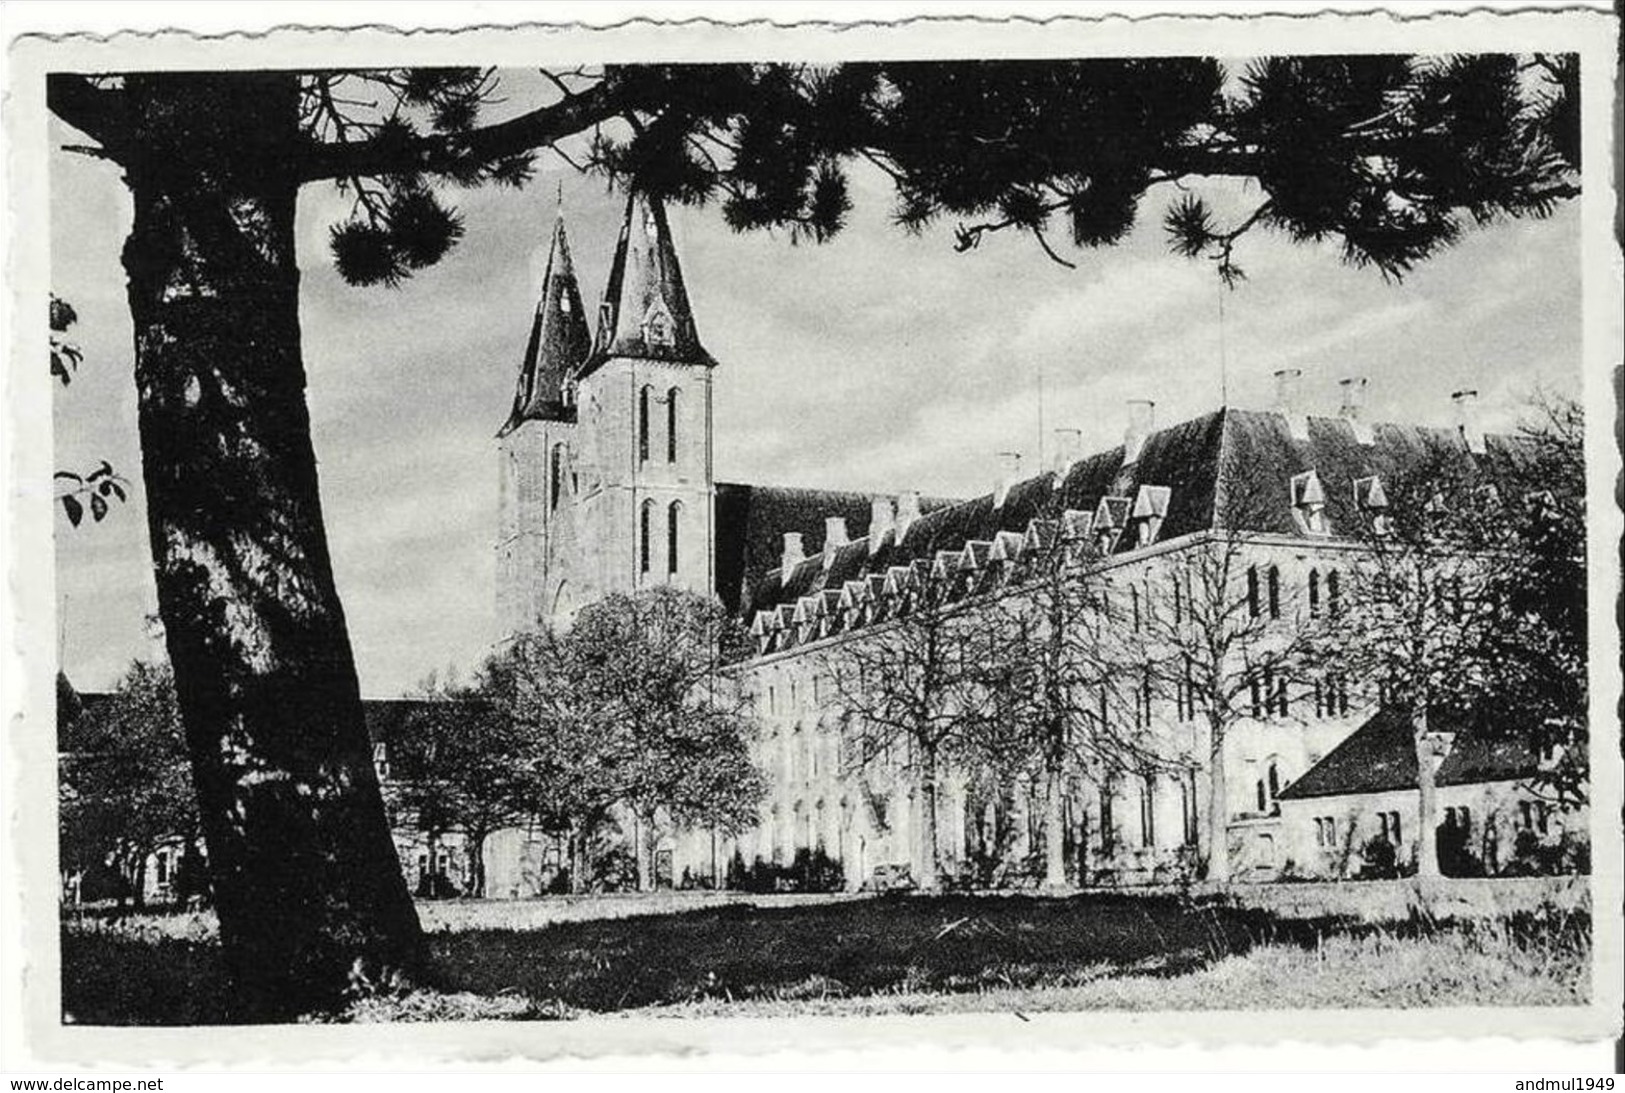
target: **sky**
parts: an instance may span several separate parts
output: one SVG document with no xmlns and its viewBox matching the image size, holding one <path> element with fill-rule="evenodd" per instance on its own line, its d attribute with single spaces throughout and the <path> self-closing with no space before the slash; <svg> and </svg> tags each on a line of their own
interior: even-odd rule
<svg viewBox="0 0 1625 1093">
<path fill-rule="evenodd" d="M 784 234 L 733 234 L 714 208 L 670 210 L 700 339 L 715 358 L 715 462 L 718 481 L 971 496 L 992 488 L 999 451 L 1021 451 L 1028 471 L 1054 452 L 1050 429 L 1079 428 L 1086 453 L 1120 442 L 1129 398 L 1155 399 L 1158 424 L 1174 423 L 1222 405 L 1269 408 L 1276 369 L 1299 368 L 1307 412 L 1334 414 L 1341 377 L 1365 375 L 1372 418 L 1444 425 L 1454 421 L 1450 392 L 1476 387 L 1490 431 L 1514 428 L 1536 387 L 1579 394 L 1581 273 L 1578 208 L 1476 230 L 1397 284 L 1341 263 L 1335 245 L 1297 246 L 1263 233 L 1245 238 L 1237 252 L 1249 279 L 1227 292 L 1208 263 L 1172 256 L 1160 226 L 1161 195 L 1147 200 L 1133 235 L 1116 248 L 1064 252 L 1076 269 L 1051 263 L 1029 237 L 992 234 L 974 252 L 955 253 L 951 221 L 912 237 L 893 226 L 887 180 L 858 170 L 849 225 L 830 243 L 793 245 Z M 327 530 L 364 696 L 407 694 L 431 672 L 468 672 L 495 642 L 496 430 L 506 416 L 561 190 L 576 269 L 590 309 L 602 292 L 624 201 L 552 158 L 525 190 L 452 191 L 467 234 L 446 260 L 395 289 L 346 287 L 331 269 L 325 234 L 349 207 L 328 185 L 302 191 L 298 224 L 303 349 Z M 119 255 L 132 213 L 116 167 L 59 149 L 78 135 L 52 120 L 50 157 L 52 289 L 76 308 L 84 365 L 54 403 L 56 467 L 85 470 L 106 458 L 137 484 L 130 501 L 97 525 L 55 527 L 62 667 L 79 689 L 111 688 L 133 658 L 161 654 L 139 473 L 131 328 Z M 1242 209 L 1256 194 L 1215 190 L 1221 206 Z"/>
</svg>

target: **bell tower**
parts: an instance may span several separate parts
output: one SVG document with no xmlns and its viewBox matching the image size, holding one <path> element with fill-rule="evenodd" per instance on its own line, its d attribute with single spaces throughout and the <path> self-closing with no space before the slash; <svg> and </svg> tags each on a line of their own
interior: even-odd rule
<svg viewBox="0 0 1625 1093">
<path fill-rule="evenodd" d="M 497 611 L 501 635 L 508 637 L 533 629 L 557 613 L 560 601 L 569 599 L 576 538 L 573 508 L 579 426 L 572 392 L 576 374 L 587 359 L 591 346 L 589 329 L 573 267 L 562 214 L 555 224 L 544 278 L 521 363 L 511 413 L 497 435 L 499 451 L 499 528 L 497 546 Z"/>
<path fill-rule="evenodd" d="M 584 567 L 593 570 L 590 594 L 576 604 L 614 592 L 668 584 L 709 595 L 714 592 L 714 485 L 712 451 L 712 378 L 715 362 L 700 344 L 666 213 L 658 197 L 634 186 L 628 199 L 591 350 L 576 380 L 574 409 L 581 437 L 582 489 L 579 501 Z"/>
</svg>

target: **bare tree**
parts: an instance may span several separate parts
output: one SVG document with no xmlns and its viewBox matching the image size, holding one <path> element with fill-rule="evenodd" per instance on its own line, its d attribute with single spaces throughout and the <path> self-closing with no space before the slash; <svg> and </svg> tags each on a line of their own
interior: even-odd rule
<svg viewBox="0 0 1625 1093">
<path fill-rule="evenodd" d="M 1281 581 L 1278 569 L 1240 533 L 1214 531 L 1168 559 L 1159 572 L 1140 574 L 1129 582 L 1123 671 L 1141 680 L 1146 702 L 1157 700 L 1174 706 L 1177 720 L 1197 727 L 1190 741 L 1196 764 L 1208 774 L 1205 863 L 1207 880 L 1223 883 L 1230 879 L 1229 828 L 1229 774 L 1225 747 L 1234 726 L 1246 720 L 1293 716 L 1306 675 L 1314 671 L 1324 648 L 1295 588 Z"/>
<path fill-rule="evenodd" d="M 1138 723 L 1131 705 L 1137 696 L 1130 673 L 1124 673 L 1121 625 L 1112 612 L 1112 579 L 1085 527 L 1063 520 L 1038 524 L 1039 540 L 1024 554 L 1013 582 L 991 612 L 992 638 L 980 680 L 990 692 L 986 703 L 990 712 L 975 735 L 976 751 L 996 765 L 1002 763 L 1031 773 L 1044 787 L 1044 883 L 1051 888 L 1066 885 L 1064 797 L 1068 777 L 1075 775 L 1105 786 L 1118 771 L 1146 769 L 1162 762 L 1147 726 Z"/>
<path fill-rule="evenodd" d="M 832 686 L 831 704 L 842 724 L 851 764 L 866 769 L 903 751 L 897 770 L 910 778 L 919 796 L 919 887 L 934 890 L 940 883 L 938 804 L 939 782 L 952 760 L 969 752 L 976 726 L 986 717 L 983 659 L 992 629 L 983 619 L 943 603 L 941 582 L 909 569 L 894 593 L 889 619 L 839 643 L 824 658 L 823 667 Z"/>
</svg>

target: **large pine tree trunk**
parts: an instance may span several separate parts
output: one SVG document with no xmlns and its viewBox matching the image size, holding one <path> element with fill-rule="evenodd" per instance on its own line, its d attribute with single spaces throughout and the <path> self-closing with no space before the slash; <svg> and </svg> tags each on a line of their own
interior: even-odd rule
<svg viewBox="0 0 1625 1093">
<path fill-rule="evenodd" d="M 296 78 L 281 74 L 157 74 L 127 77 L 132 145 L 127 175 L 135 221 L 124 251 L 133 321 L 144 480 L 159 605 L 195 775 L 222 940 L 246 1018 L 280 1018 L 336 1000 L 354 974 L 417 970 L 423 953 L 418 921 L 397 862 L 366 737 L 352 655 L 326 543 L 304 389 L 294 235 L 299 102 Z"/>
</svg>

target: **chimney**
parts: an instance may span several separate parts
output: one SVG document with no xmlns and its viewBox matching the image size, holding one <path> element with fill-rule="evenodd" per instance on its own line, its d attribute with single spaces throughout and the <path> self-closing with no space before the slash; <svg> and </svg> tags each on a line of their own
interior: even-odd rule
<svg viewBox="0 0 1625 1093">
<path fill-rule="evenodd" d="M 1076 428 L 1060 428 L 1053 431 L 1056 454 L 1055 461 L 1055 469 L 1057 476 L 1057 486 L 1070 467 L 1080 459 L 1082 454 L 1082 431 Z"/>
<path fill-rule="evenodd" d="M 867 532 L 868 551 L 872 554 L 878 549 L 884 536 L 894 529 L 896 521 L 896 509 L 894 501 L 889 497 L 878 496 L 871 499 L 871 515 Z"/>
<path fill-rule="evenodd" d="M 1364 376 L 1345 377 L 1338 382 L 1342 392 L 1339 417 L 1350 425 L 1358 442 L 1364 444 L 1371 444 L 1373 439 L 1370 423 L 1365 419 L 1365 403 L 1367 380 Z"/>
<path fill-rule="evenodd" d="M 920 499 L 918 491 L 910 490 L 899 494 L 896 501 L 895 538 L 900 542 L 905 536 L 909 527 L 920 515 L 919 503 Z"/>
<path fill-rule="evenodd" d="M 1461 435 L 1469 450 L 1477 455 L 1485 452 L 1485 442 L 1480 419 L 1478 403 L 1478 391 L 1474 389 L 1465 389 L 1454 392 L 1451 396 L 1455 406 L 1457 426 Z"/>
<path fill-rule="evenodd" d="M 1010 486 L 1019 480 L 1022 458 L 1020 452 L 1002 451 L 996 455 L 998 471 L 993 492 L 993 501 L 995 509 L 1002 506 Z"/>
<path fill-rule="evenodd" d="M 1299 393 L 1302 370 L 1292 368 L 1277 370 L 1274 374 L 1276 385 L 1276 395 L 1275 410 L 1285 418 L 1294 439 L 1308 440 L 1308 416 L 1302 412 Z"/>
<path fill-rule="evenodd" d="M 825 521 L 824 550 L 827 555 L 832 549 L 846 545 L 849 541 L 845 516 L 826 516 Z"/>
<path fill-rule="evenodd" d="M 1135 463 L 1146 440 L 1153 430 L 1155 402 L 1149 399 L 1129 399 L 1128 403 L 1129 419 L 1124 438 L 1124 455 L 1123 462 L 1125 466 Z"/>
<path fill-rule="evenodd" d="M 803 543 L 803 535 L 799 532 L 785 532 L 783 536 L 783 545 L 780 570 L 782 576 L 787 576 L 793 568 L 800 564 L 805 558 Z"/>
</svg>

